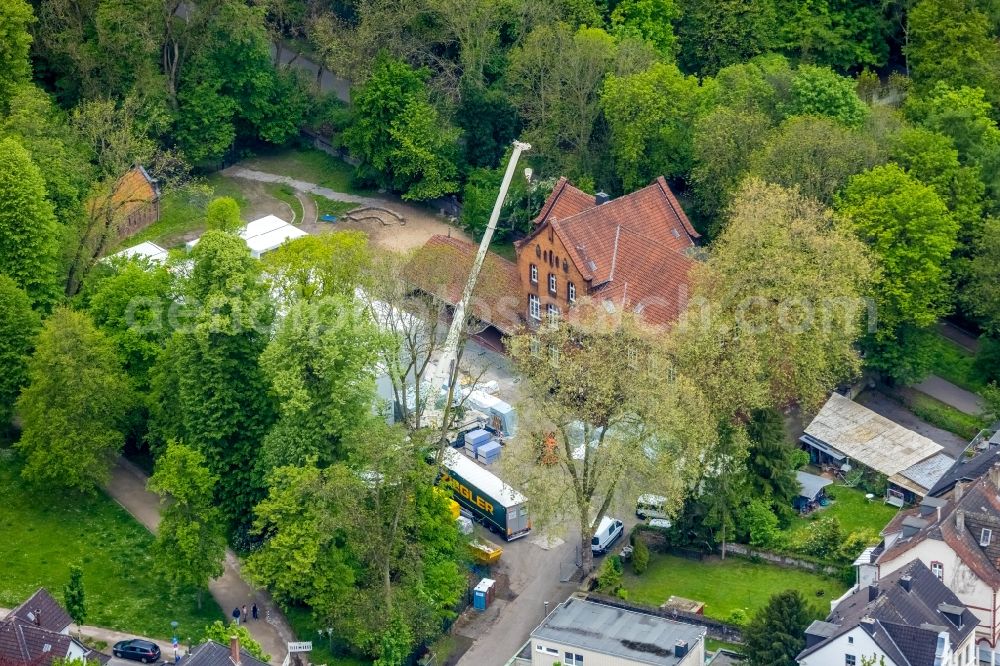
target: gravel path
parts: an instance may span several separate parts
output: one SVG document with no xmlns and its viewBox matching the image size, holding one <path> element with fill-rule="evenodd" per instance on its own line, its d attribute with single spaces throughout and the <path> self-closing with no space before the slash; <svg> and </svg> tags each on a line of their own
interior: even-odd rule
<svg viewBox="0 0 1000 666">
<path fill-rule="evenodd" d="M 222 174 L 229 177 L 240 178 L 261 182 L 280 183 L 286 184 L 297 190 L 312 193 L 333 200 L 359 204 L 369 206 L 382 206 L 393 205 L 389 200 L 341 193 L 316 184 L 294 179 L 289 177 L 255 170 L 237 166 L 233 166 L 223 170 Z"/>
<path fill-rule="evenodd" d="M 970 415 L 977 416 L 984 412 L 985 406 L 981 398 L 976 394 L 961 388 L 936 375 L 931 375 L 919 383 L 912 385 L 912 388 L 936 399 L 958 410 Z"/>
</svg>

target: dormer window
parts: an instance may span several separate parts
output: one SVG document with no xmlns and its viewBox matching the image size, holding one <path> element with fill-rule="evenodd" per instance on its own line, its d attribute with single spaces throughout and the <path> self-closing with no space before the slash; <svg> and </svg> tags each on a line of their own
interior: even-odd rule
<svg viewBox="0 0 1000 666">
<path fill-rule="evenodd" d="M 981 533 L 980 540 L 980 546 L 985 547 L 989 546 L 991 542 L 992 530 L 987 528 L 983 528 Z"/>
<path fill-rule="evenodd" d="M 940 580 L 944 579 L 943 578 L 943 563 L 936 561 L 932 561 L 930 565 L 930 569 L 933 575 Z"/>
</svg>

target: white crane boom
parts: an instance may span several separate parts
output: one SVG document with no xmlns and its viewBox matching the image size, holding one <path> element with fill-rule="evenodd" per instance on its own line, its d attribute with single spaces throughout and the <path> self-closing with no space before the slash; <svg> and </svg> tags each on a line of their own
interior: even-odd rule
<svg viewBox="0 0 1000 666">
<path fill-rule="evenodd" d="M 466 313 L 500 215 L 502 207 L 521 153 L 532 148 L 529 144 L 517 141 L 513 141 L 513 149 L 492 213 L 480 244 L 460 301 L 456 304 L 448 334 L 438 364 L 430 375 L 434 391 L 438 391 L 446 381 L 450 384 L 452 376 L 452 364 L 457 357 L 462 330 L 465 324 Z"/>
</svg>

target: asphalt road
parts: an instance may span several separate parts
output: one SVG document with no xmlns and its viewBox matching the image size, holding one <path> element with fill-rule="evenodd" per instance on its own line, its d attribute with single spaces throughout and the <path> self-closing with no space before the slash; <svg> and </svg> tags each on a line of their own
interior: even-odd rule
<svg viewBox="0 0 1000 666">
<path fill-rule="evenodd" d="M 529 638 L 531 632 L 544 618 L 547 601 L 549 611 L 569 597 L 577 588 L 579 584 L 560 582 L 574 570 L 579 536 L 578 530 L 569 530 L 564 538 L 552 539 L 536 534 L 508 544 L 490 534 L 491 540 L 504 548 L 501 565 L 494 570 L 493 575 L 507 575 L 513 599 L 497 599 L 486 612 L 467 611 L 468 621 L 455 628 L 456 633 L 474 640 L 473 644 L 458 662 L 458 666 L 504 666 Z M 633 513 L 615 512 L 614 516 L 622 519 L 625 524 L 624 534 L 614 545 L 611 552 L 618 552 L 628 541 L 628 533 L 638 520 Z M 595 567 L 599 566 L 604 557 L 595 557 Z"/>
</svg>

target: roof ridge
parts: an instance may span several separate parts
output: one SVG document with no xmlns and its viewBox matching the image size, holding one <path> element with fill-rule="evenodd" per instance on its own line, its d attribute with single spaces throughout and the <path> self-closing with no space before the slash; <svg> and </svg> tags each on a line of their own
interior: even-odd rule
<svg viewBox="0 0 1000 666">
<path fill-rule="evenodd" d="M 611 266 L 609 276 L 607 281 L 609 282 L 613 281 L 616 265 L 619 242 L 622 224 L 617 225 L 612 257 Z"/>
</svg>

